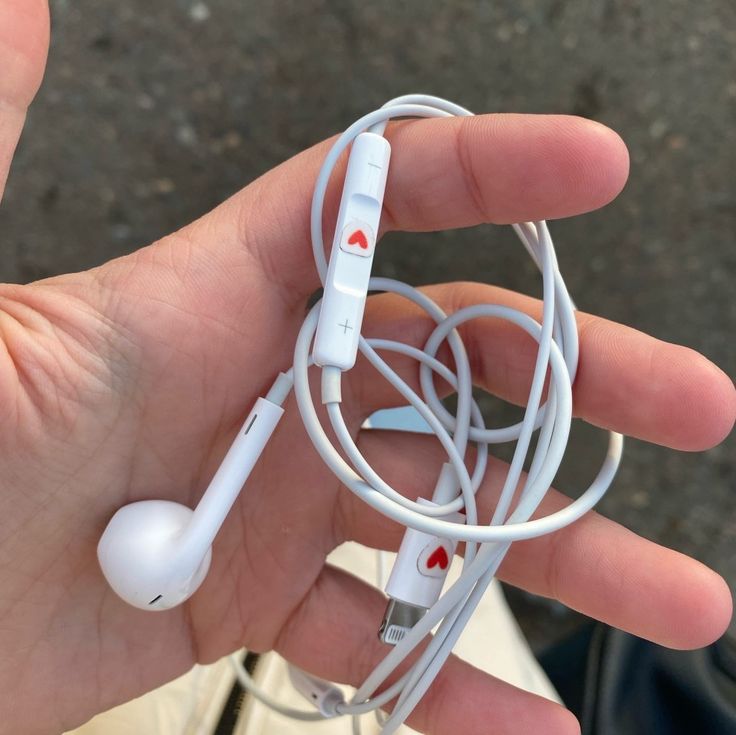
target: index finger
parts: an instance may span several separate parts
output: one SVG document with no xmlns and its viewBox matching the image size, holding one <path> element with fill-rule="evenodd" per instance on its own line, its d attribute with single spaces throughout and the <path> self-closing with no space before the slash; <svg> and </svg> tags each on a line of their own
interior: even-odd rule
<svg viewBox="0 0 736 735">
<path fill-rule="evenodd" d="M 387 136 L 392 145 L 392 158 L 387 184 L 382 224 L 384 229 L 437 230 L 489 222 L 504 223 L 571 216 L 597 208 L 614 198 L 624 185 L 628 172 L 628 151 L 617 134 L 600 124 L 572 116 L 496 114 L 472 117 L 409 121 L 388 126 Z M 300 154 L 271 171 L 186 230 L 189 239 L 215 257 L 209 260 L 229 269 L 256 260 L 274 284 L 280 286 L 286 298 L 296 303 L 319 285 L 310 247 L 310 204 L 317 173 L 332 142 L 328 140 Z M 325 223 L 329 226 L 336 218 L 345 166 L 345 159 L 336 168 L 325 202 Z"/>
</svg>

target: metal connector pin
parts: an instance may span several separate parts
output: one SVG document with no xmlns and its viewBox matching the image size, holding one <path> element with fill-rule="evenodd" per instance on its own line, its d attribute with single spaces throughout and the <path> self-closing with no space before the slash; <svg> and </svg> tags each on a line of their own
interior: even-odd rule
<svg viewBox="0 0 736 735">
<path fill-rule="evenodd" d="M 397 645 L 403 638 L 424 616 L 427 610 L 426 608 L 413 605 L 389 598 L 389 600 L 383 620 L 379 629 L 379 638 L 384 644 Z"/>
</svg>

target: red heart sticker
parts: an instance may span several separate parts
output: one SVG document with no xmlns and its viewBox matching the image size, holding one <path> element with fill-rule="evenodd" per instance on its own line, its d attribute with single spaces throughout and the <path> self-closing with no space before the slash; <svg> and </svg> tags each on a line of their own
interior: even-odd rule
<svg viewBox="0 0 736 735">
<path fill-rule="evenodd" d="M 371 227 L 366 223 L 356 219 L 348 222 L 342 230 L 339 241 L 341 249 L 346 252 L 364 258 L 370 258 L 373 252 L 375 244 L 375 235 Z"/>
<path fill-rule="evenodd" d="M 348 244 L 355 245 L 357 244 L 360 248 L 367 250 L 369 246 L 367 238 L 364 232 L 360 228 L 351 234 L 348 239 Z"/>
<path fill-rule="evenodd" d="M 426 546 L 418 557 L 417 562 L 417 569 L 422 576 L 443 579 L 450 567 L 456 545 L 445 539 L 435 538 Z"/>
<path fill-rule="evenodd" d="M 427 559 L 426 565 L 429 570 L 438 565 L 443 570 L 447 569 L 449 565 L 449 560 L 447 552 L 443 546 L 439 546 L 431 553 Z"/>
</svg>

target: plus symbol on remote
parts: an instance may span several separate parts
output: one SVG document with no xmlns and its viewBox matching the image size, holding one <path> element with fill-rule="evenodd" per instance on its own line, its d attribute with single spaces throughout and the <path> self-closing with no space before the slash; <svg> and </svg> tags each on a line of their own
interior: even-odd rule
<svg viewBox="0 0 736 735">
<path fill-rule="evenodd" d="M 339 324 L 337 325 L 344 328 L 343 329 L 344 334 L 346 334 L 348 329 L 352 330 L 353 328 L 354 327 L 350 326 L 348 321 L 346 318 L 345 323 Z"/>
</svg>

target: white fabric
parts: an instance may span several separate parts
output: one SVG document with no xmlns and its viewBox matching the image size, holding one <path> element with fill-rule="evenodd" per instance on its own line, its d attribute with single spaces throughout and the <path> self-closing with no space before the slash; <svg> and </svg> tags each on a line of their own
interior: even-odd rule
<svg viewBox="0 0 736 735">
<path fill-rule="evenodd" d="M 234 673 L 227 659 L 208 666 L 196 666 L 187 674 L 154 691 L 99 715 L 95 717 L 83 726 L 65 735 L 211 735 L 220 718 L 222 708 L 234 683 Z"/>
</svg>

